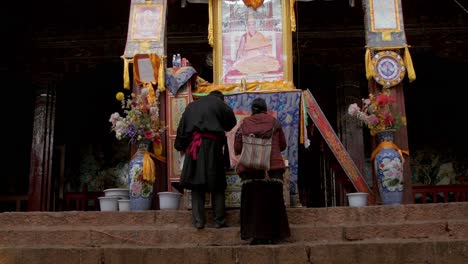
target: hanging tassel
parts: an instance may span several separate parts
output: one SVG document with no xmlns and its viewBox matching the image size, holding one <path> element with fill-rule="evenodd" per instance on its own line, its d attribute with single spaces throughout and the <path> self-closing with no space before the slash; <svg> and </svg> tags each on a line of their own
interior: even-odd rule
<svg viewBox="0 0 468 264">
<path fill-rule="evenodd" d="M 123 79 L 123 85 L 125 89 L 130 89 L 130 84 L 129 67 L 129 59 L 122 57 L 124 61 Z"/>
<path fill-rule="evenodd" d="M 410 82 L 414 81 L 416 78 L 416 76 L 414 68 L 411 57 L 409 51 L 408 46 L 405 47 L 404 56 L 404 62 L 408 73 L 408 77 Z"/>
<path fill-rule="evenodd" d="M 374 69 L 372 63 L 371 52 L 369 48 L 366 48 L 365 56 L 365 60 L 366 76 L 367 80 L 368 80 L 372 79 L 375 75 Z"/>
<path fill-rule="evenodd" d="M 165 91 L 165 60 L 166 56 L 164 54 L 161 58 L 158 71 L 158 90 L 162 92 Z"/>
<path fill-rule="evenodd" d="M 151 155 L 150 153 L 146 151 L 144 154 L 143 161 L 143 180 L 153 183 L 155 182 L 155 166 L 154 162 L 151 157 Z"/>
<path fill-rule="evenodd" d="M 291 30 L 292 32 L 296 32 L 296 23 L 295 10 L 294 6 L 295 4 L 295 0 L 290 0 L 290 4 L 291 16 L 290 15 L 291 23 Z"/>
<path fill-rule="evenodd" d="M 162 141 L 161 138 L 158 137 L 157 136 L 153 142 L 153 151 L 156 156 L 160 156 L 162 153 L 163 149 L 162 145 Z"/>
<path fill-rule="evenodd" d="M 153 105 L 157 100 L 154 89 L 151 83 L 147 82 L 146 84 L 145 82 L 143 86 L 148 89 L 149 92 L 147 96 L 148 101 L 149 105 Z"/>
<path fill-rule="evenodd" d="M 209 17 L 208 32 L 208 42 L 211 47 L 213 47 L 213 11 L 213 0 L 208 0 Z"/>
<path fill-rule="evenodd" d="M 155 174 L 155 164 L 152 158 L 156 158 L 157 157 L 153 154 L 147 151 L 140 150 L 135 152 L 131 159 L 132 160 L 139 154 L 143 154 L 143 173 L 142 177 L 144 181 L 147 181 L 151 183 L 154 183 L 156 179 Z"/>
</svg>

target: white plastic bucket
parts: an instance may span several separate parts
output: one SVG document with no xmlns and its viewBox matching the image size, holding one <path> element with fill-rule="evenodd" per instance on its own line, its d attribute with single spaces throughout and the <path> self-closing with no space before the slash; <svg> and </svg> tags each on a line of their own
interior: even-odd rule
<svg viewBox="0 0 468 264">
<path fill-rule="evenodd" d="M 126 199 L 119 199 L 118 202 L 118 210 L 121 211 L 131 211 L 130 206 L 130 200 Z"/>
<path fill-rule="evenodd" d="M 129 189 L 127 188 L 114 188 L 112 189 L 105 189 L 104 191 L 105 197 L 116 197 L 120 199 L 129 199 Z"/>
<path fill-rule="evenodd" d="M 117 202 L 118 198 L 116 197 L 109 197 L 103 196 L 105 197 L 100 197 L 98 198 L 100 203 L 100 210 L 103 211 L 117 211 L 118 209 L 118 204 Z"/>
<path fill-rule="evenodd" d="M 174 192 L 158 192 L 160 209 L 163 210 L 177 210 L 179 207 L 180 201 L 182 194 Z"/>
<path fill-rule="evenodd" d="M 354 207 L 367 206 L 368 197 L 368 193 L 358 192 L 354 192 L 356 193 L 349 193 L 347 194 L 349 206 Z"/>
</svg>

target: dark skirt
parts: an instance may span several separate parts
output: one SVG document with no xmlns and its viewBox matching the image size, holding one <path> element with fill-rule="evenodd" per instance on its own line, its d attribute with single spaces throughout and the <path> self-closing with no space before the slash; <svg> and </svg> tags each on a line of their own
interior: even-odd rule
<svg viewBox="0 0 468 264">
<path fill-rule="evenodd" d="M 246 240 L 252 238 L 257 239 L 278 241 L 290 237 L 290 229 L 285 205 L 283 195 L 283 186 L 282 182 L 275 180 L 268 181 L 258 180 L 248 180 L 242 185 L 241 196 L 240 219 L 241 239 Z M 244 179 L 247 178 L 259 178 L 249 173 L 242 175 Z M 261 174 L 256 175 L 263 178 Z M 280 176 L 282 179 L 282 172 Z"/>
</svg>

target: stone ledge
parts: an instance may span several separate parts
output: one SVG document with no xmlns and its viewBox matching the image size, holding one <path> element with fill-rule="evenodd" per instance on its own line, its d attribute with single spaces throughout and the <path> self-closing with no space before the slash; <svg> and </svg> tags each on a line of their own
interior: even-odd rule
<svg viewBox="0 0 468 264">
<path fill-rule="evenodd" d="M 65 247 L 20 247 L 14 248 L 0 247 L 0 264 L 27 264 L 44 263 L 44 259 L 49 263 L 85 264 L 92 263 L 110 263 L 114 264 L 127 263 L 139 263 L 143 264 L 150 263 L 221 263 L 225 264 L 236 263 L 280 263 L 285 264 L 312 263 L 316 264 L 345 263 L 371 264 L 378 263 L 466 263 L 468 259 L 468 238 L 458 240 L 436 240 L 430 241 L 411 240 L 407 241 L 395 240 L 381 240 L 365 242 L 330 243 L 324 242 L 279 244 L 281 245 L 249 246 L 250 245 L 228 247 L 222 246 L 174 247 L 139 247 L 123 246 L 87 248 Z"/>
</svg>

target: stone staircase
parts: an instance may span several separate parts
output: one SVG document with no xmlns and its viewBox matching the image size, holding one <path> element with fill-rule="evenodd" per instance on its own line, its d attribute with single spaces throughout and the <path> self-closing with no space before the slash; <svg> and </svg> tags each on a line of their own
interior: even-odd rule
<svg viewBox="0 0 468 264">
<path fill-rule="evenodd" d="M 288 208 L 288 213 L 292 235 L 288 241 L 274 245 L 260 245 L 252 246 L 240 239 L 239 226 L 239 210 L 228 210 L 228 228 L 214 229 L 211 221 L 205 229 L 197 230 L 191 226 L 191 212 L 183 210 L 175 211 L 164 210 L 137 212 L 34 212 L 24 213 L 12 212 L 0 213 L 0 264 L 23 264 L 46 263 L 69 264 L 171 263 L 309 263 L 317 264 L 344 263 L 468 263 L 468 203 L 441 203 L 436 204 L 389 206 L 346 207 L 320 208 Z M 212 218 L 209 210 L 207 220 Z"/>
</svg>

